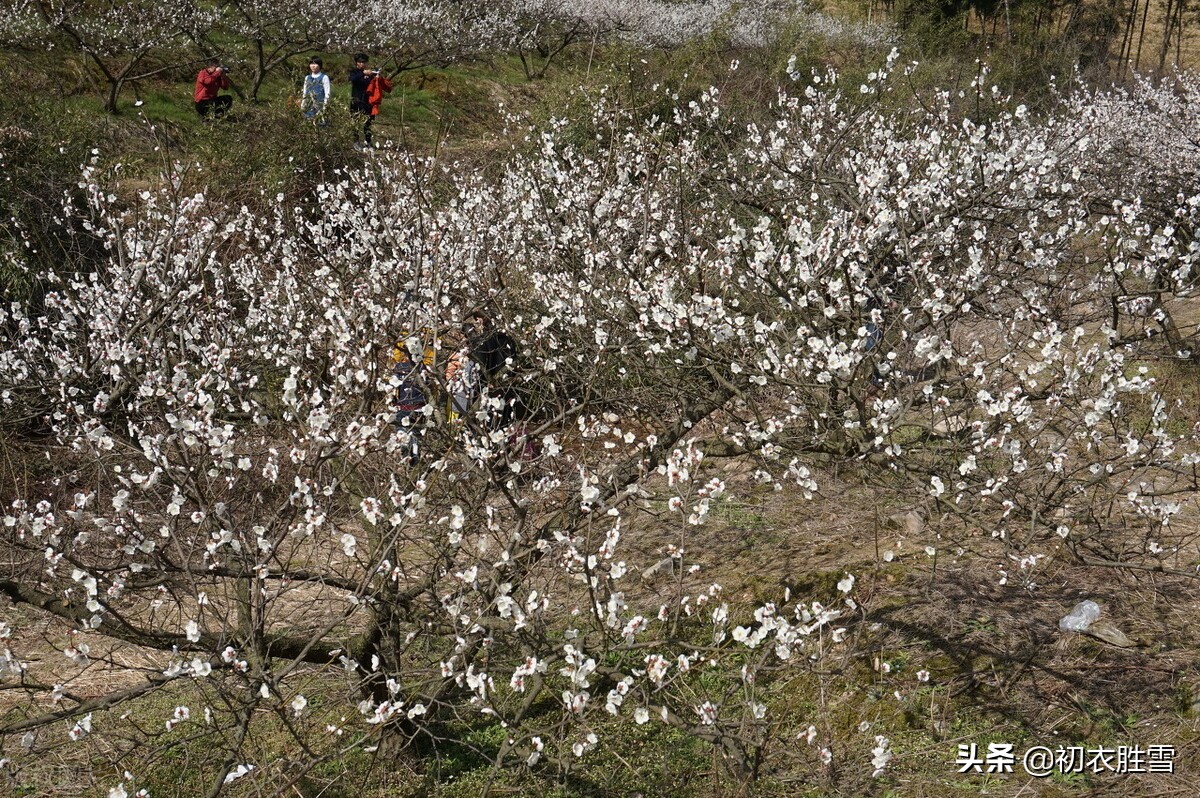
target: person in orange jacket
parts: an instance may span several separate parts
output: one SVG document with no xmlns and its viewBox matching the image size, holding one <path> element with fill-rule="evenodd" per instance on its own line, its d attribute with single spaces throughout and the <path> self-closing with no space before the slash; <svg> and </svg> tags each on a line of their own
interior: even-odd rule
<svg viewBox="0 0 1200 798">
<path fill-rule="evenodd" d="M 392 82 L 379 71 L 367 68 L 368 56 L 364 53 L 357 53 L 354 57 L 354 67 L 349 73 L 349 80 L 351 87 L 351 95 L 350 108 L 351 112 L 366 116 L 363 126 L 363 137 L 366 147 L 370 147 L 373 139 L 372 130 L 374 118 L 378 115 L 383 96 L 392 90 Z"/>
<path fill-rule="evenodd" d="M 478 376 L 479 366 L 472 357 L 469 335 L 473 333 L 473 328 L 467 323 L 460 331 L 448 330 L 444 342 L 454 350 L 447 359 L 445 370 L 445 382 L 449 400 L 448 412 L 451 420 L 465 417 L 471 408 L 478 392 Z"/>
<path fill-rule="evenodd" d="M 201 119 L 221 116 L 229 110 L 233 101 L 232 95 L 219 95 L 220 90 L 230 88 L 231 84 L 227 74 L 229 69 L 221 65 L 216 58 L 209 60 L 207 65 L 197 73 L 194 92 L 194 101 L 196 110 Z"/>
</svg>

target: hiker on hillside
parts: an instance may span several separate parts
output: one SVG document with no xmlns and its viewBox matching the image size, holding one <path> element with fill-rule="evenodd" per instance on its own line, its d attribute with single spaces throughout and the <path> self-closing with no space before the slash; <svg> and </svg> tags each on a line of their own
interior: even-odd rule
<svg viewBox="0 0 1200 798">
<path fill-rule="evenodd" d="M 503 401 L 496 425 L 503 427 L 523 415 L 523 404 L 512 382 L 512 374 L 517 355 L 517 345 L 513 338 L 495 326 L 491 319 L 481 311 L 475 311 L 468 319 L 470 356 L 479 366 L 481 382 Z"/>
<path fill-rule="evenodd" d="M 468 321 L 472 346 L 472 355 L 479 364 L 483 372 L 484 379 L 490 382 L 514 365 L 517 352 L 516 344 L 513 338 L 495 326 L 491 318 L 481 311 L 475 311 L 469 316 Z"/>
<path fill-rule="evenodd" d="M 517 475 L 519 481 L 532 479 L 536 473 L 534 469 L 522 467 L 520 463 L 533 464 L 541 457 L 542 445 L 532 434 L 528 423 L 531 416 L 530 409 L 518 387 L 516 367 L 518 355 L 517 343 L 511 336 L 499 328 L 483 312 L 475 311 L 468 320 L 471 359 L 478 365 L 481 382 L 492 396 L 501 402 L 499 413 L 491 417 L 489 426 L 494 430 L 507 430 L 507 459 L 510 467 Z"/>
<path fill-rule="evenodd" d="M 301 99 L 301 109 L 306 119 L 315 120 L 319 124 L 326 124 L 323 117 L 323 113 L 331 96 L 331 89 L 329 77 L 323 72 L 323 61 L 319 56 L 314 56 L 308 61 L 309 74 L 305 76 L 302 88 Z"/>
<path fill-rule="evenodd" d="M 407 339 L 403 339 L 394 346 L 392 358 L 395 363 L 392 374 L 392 384 L 395 390 L 393 401 L 395 412 L 392 423 L 408 437 L 409 461 L 415 464 L 419 455 L 424 411 L 427 401 L 424 383 L 426 368 L 432 361 L 432 350 L 428 348 L 420 363 L 414 359 Z"/>
<path fill-rule="evenodd" d="M 366 117 L 362 130 L 364 148 L 369 148 L 373 142 L 372 129 L 374 118 L 378 115 L 384 94 L 392 91 L 392 83 L 378 70 L 368 69 L 368 56 L 362 52 L 354 55 L 354 68 L 349 71 L 349 80 L 351 87 L 350 111 L 354 114 L 360 114 Z"/>
<path fill-rule="evenodd" d="M 194 92 L 194 102 L 196 110 L 201 119 L 218 118 L 228 111 L 232 104 L 234 98 L 229 95 L 219 95 L 220 90 L 231 88 L 231 83 L 227 75 L 228 68 L 220 65 L 219 59 L 213 58 L 197 73 Z"/>
<path fill-rule="evenodd" d="M 447 360 L 445 371 L 446 388 L 450 399 L 449 408 L 451 420 L 455 420 L 466 416 L 478 392 L 479 382 L 479 365 L 471 356 L 471 348 L 469 336 L 474 332 L 470 325 L 464 325 L 459 333 L 448 333 L 445 340 L 448 347 L 455 349 Z"/>
</svg>

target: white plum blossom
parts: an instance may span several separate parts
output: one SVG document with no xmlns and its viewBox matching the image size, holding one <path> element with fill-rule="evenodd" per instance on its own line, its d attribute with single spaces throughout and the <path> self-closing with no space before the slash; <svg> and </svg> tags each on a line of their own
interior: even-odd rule
<svg viewBox="0 0 1200 798">
<path fill-rule="evenodd" d="M 892 753 L 890 749 L 890 741 L 884 736 L 878 734 L 875 738 L 875 745 L 872 749 L 871 765 L 873 769 L 872 777 L 878 777 L 883 774 L 892 757 Z"/>
<path fill-rule="evenodd" d="M 228 773 L 224 779 L 224 783 L 228 784 L 250 774 L 256 767 L 254 764 L 239 764 Z"/>
</svg>

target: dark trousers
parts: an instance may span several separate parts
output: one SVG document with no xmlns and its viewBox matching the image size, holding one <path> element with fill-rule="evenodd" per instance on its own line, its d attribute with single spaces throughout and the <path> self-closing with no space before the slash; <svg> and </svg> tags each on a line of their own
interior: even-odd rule
<svg viewBox="0 0 1200 798">
<path fill-rule="evenodd" d="M 366 145 L 371 145 L 373 137 L 372 132 L 374 117 L 367 112 L 357 112 L 359 113 L 363 113 L 365 117 L 362 127 L 362 137 Z"/>
<path fill-rule="evenodd" d="M 424 417 L 420 408 L 402 407 L 395 414 L 392 420 L 393 426 L 407 434 L 408 461 L 412 464 L 417 463 L 421 450 L 421 441 L 424 429 Z"/>
<path fill-rule="evenodd" d="M 369 104 L 364 100 L 352 98 L 351 100 L 350 109 L 353 114 L 362 114 L 365 118 L 362 129 L 362 133 L 364 141 L 368 145 L 372 143 L 372 127 L 374 118 L 371 114 L 371 109 Z"/>
<path fill-rule="evenodd" d="M 198 114 L 202 119 L 211 117 L 217 118 L 225 114 L 230 108 L 233 102 L 233 97 L 229 95 L 221 95 L 211 99 L 202 100 L 195 103 L 195 107 Z"/>
</svg>

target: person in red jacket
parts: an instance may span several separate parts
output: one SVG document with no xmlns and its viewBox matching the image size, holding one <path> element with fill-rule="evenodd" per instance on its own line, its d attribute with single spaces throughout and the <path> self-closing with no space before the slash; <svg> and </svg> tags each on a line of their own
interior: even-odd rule
<svg viewBox="0 0 1200 798">
<path fill-rule="evenodd" d="M 220 90 L 230 88 L 231 84 L 227 76 L 228 68 L 220 65 L 218 59 L 210 59 L 206 67 L 197 74 L 194 93 L 194 102 L 198 115 L 203 119 L 222 116 L 231 107 L 233 100 L 232 96 L 219 94 Z"/>
</svg>

